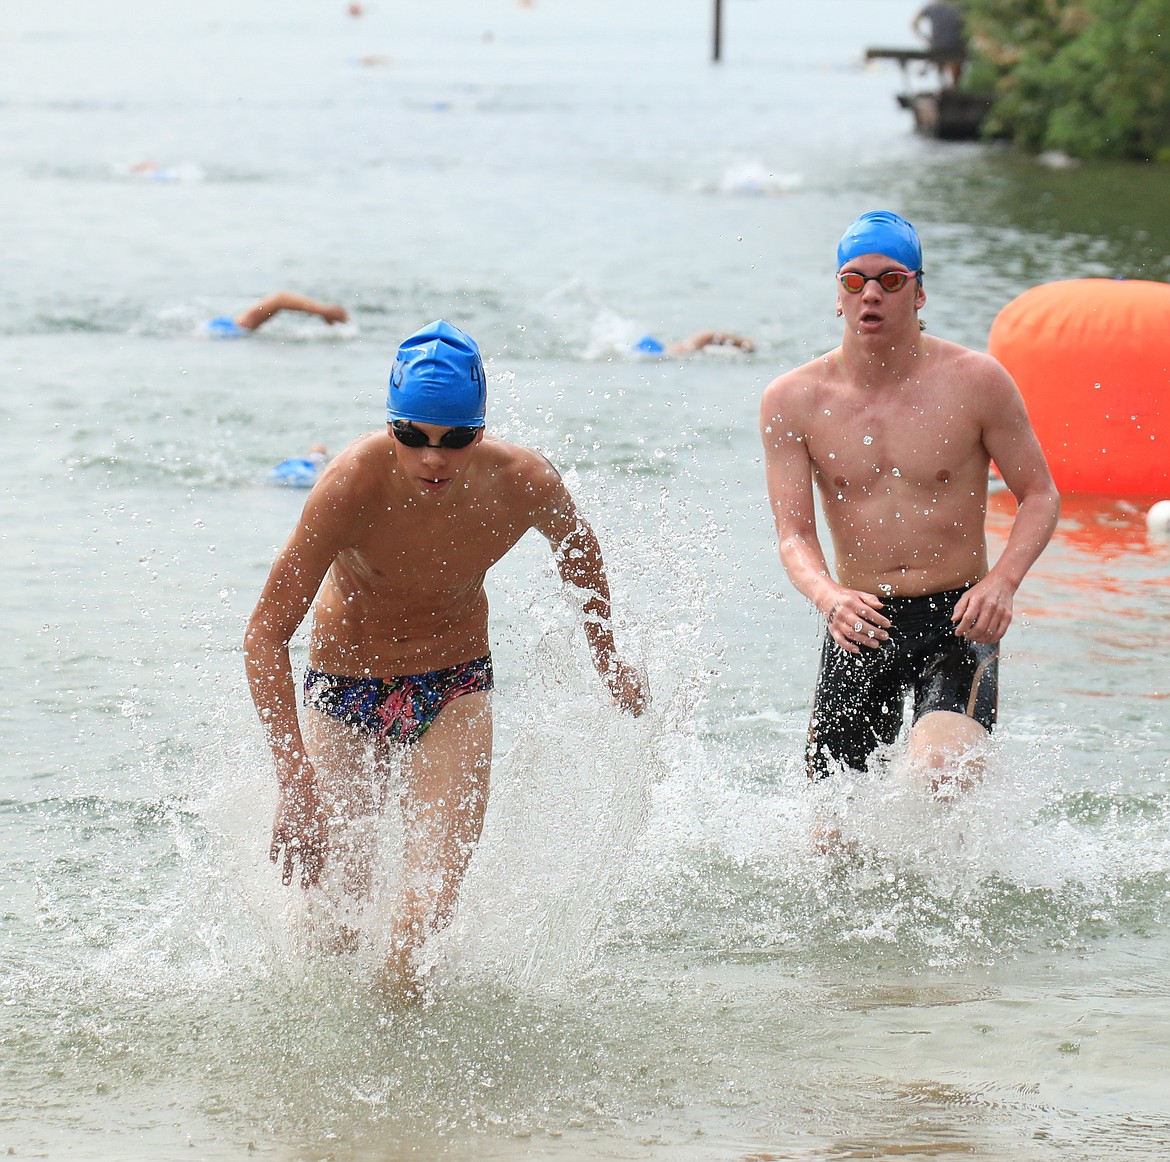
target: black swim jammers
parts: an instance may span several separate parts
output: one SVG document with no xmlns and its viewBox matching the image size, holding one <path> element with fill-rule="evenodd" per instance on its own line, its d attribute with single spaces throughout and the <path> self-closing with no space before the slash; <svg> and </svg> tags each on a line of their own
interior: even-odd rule
<svg viewBox="0 0 1170 1162">
<path fill-rule="evenodd" d="M 950 711 L 972 717 L 990 732 L 996 722 L 998 697 L 998 644 L 976 644 L 956 636 L 951 619 L 955 605 L 966 589 L 957 589 L 926 596 L 885 598 L 882 611 L 891 621 L 890 636 L 878 649 L 864 649 L 857 656 L 841 648 L 826 631 L 806 751 L 809 778 L 824 778 L 837 766 L 862 772 L 876 748 L 893 743 L 903 724 L 905 694 L 913 691 L 913 723 L 932 711 Z"/>
<path fill-rule="evenodd" d="M 345 677 L 308 669 L 304 681 L 304 701 L 306 706 L 386 740 L 410 746 L 420 739 L 444 707 L 461 695 L 493 689 L 492 659 L 490 655 L 434 671 L 390 678 Z"/>
</svg>

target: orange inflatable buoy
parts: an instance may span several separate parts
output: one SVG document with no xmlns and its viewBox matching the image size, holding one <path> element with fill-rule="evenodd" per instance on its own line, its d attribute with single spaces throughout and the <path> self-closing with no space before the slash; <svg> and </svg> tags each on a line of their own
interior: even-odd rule
<svg viewBox="0 0 1170 1162">
<path fill-rule="evenodd" d="M 1059 490 L 1121 496 L 1170 495 L 1170 284 L 1136 280 L 1084 279 L 1043 284 L 1026 291 L 1002 309 L 991 327 L 988 351 L 1003 364 L 1019 386 Z"/>
</svg>

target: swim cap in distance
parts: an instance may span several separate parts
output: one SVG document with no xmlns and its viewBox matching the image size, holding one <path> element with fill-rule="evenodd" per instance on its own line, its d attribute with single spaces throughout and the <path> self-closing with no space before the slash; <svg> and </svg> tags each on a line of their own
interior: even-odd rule
<svg viewBox="0 0 1170 1162">
<path fill-rule="evenodd" d="M 908 270 L 921 273 L 922 263 L 921 243 L 914 227 L 905 219 L 890 211 L 876 210 L 861 215 L 847 228 L 837 247 L 837 270 L 858 257 L 867 254 L 881 254 L 902 263 Z"/>
<path fill-rule="evenodd" d="M 470 336 L 442 319 L 428 325 L 402 342 L 390 374 L 387 403 L 387 421 L 401 420 L 447 427 L 483 427 L 486 408 L 486 379 L 478 346 Z"/>
<path fill-rule="evenodd" d="M 311 455 L 303 458 L 289 458 L 276 465 L 271 471 L 268 478 L 270 483 L 281 486 L 310 488 L 317 481 L 324 463 L 324 458 Z"/>
<path fill-rule="evenodd" d="M 644 335 L 632 346 L 632 350 L 636 353 L 659 355 L 664 353 L 665 349 L 662 343 L 651 335 Z"/>
<path fill-rule="evenodd" d="M 211 337 L 220 338 L 233 338 L 245 336 L 250 333 L 248 329 L 240 326 L 233 317 L 223 316 L 218 316 L 206 321 L 203 325 L 203 332 Z"/>
</svg>

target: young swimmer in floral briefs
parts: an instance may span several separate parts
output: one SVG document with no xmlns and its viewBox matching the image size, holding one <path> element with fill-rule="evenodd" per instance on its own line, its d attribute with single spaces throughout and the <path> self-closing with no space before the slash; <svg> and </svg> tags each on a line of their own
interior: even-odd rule
<svg viewBox="0 0 1170 1162">
<path fill-rule="evenodd" d="M 393 998 L 417 995 L 417 953 L 427 938 L 449 920 L 481 830 L 487 801 L 492 748 L 491 671 L 485 574 L 533 527 L 549 539 L 562 579 L 585 590 L 585 631 L 595 666 L 623 711 L 640 715 L 647 699 L 638 674 L 615 654 L 608 588 L 598 542 L 550 462 L 536 452 L 485 435 L 486 380 L 478 349 L 471 337 L 440 320 L 403 342 L 390 377 L 387 429 L 361 437 L 332 461 L 309 496 L 300 520 L 276 561 L 248 626 L 245 648 L 250 687 L 274 757 L 280 792 L 270 854 L 289 883 L 297 871 L 303 888 L 320 883 L 334 905 L 337 947 L 357 947 L 362 907 L 370 894 L 377 818 L 385 805 L 392 766 L 400 766 L 404 844 L 403 893 L 392 922 L 391 952 L 379 983 Z M 299 722 L 288 644 L 312 605 L 313 613 L 305 722 Z"/>
</svg>

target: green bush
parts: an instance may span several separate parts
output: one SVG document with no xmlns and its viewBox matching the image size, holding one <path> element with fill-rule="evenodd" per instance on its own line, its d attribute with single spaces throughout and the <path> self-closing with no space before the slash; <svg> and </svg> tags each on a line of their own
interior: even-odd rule
<svg viewBox="0 0 1170 1162">
<path fill-rule="evenodd" d="M 995 93 L 995 102 L 983 129 L 988 136 L 1007 138 L 1029 151 L 1058 150 L 1079 158 L 1147 159 L 1170 160 L 1170 0 L 1083 0 L 1061 4 L 1055 0 L 966 0 L 966 12 L 974 59 L 964 87 Z"/>
</svg>

